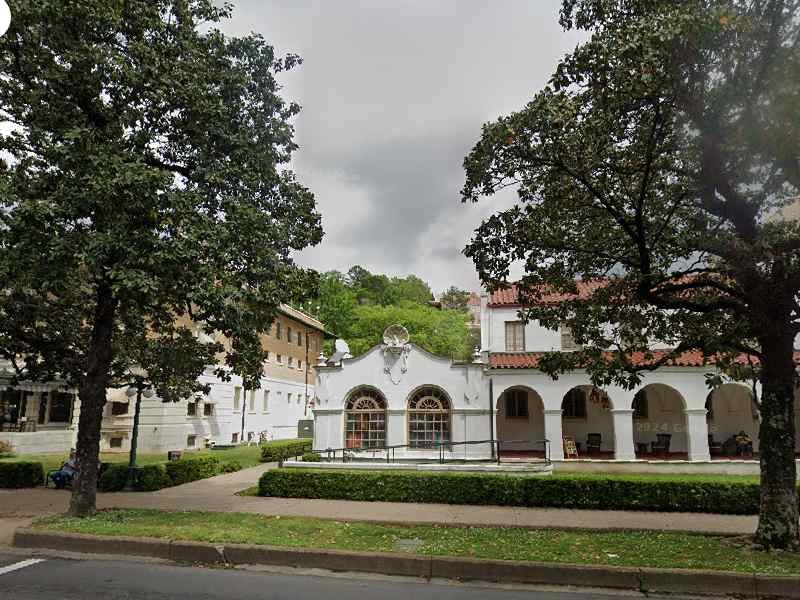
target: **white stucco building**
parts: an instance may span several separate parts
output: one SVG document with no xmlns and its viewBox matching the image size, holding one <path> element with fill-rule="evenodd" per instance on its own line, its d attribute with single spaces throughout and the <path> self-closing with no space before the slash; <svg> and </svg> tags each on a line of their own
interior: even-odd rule
<svg viewBox="0 0 800 600">
<path fill-rule="evenodd" d="M 727 383 L 711 392 L 706 385 L 706 375 L 717 370 L 698 353 L 685 353 L 669 365 L 645 374 L 639 390 L 627 390 L 617 387 L 593 388 L 585 371 L 576 370 L 554 380 L 536 368 L 543 351 L 576 349 L 568 330 L 550 331 L 536 322 L 522 323 L 516 290 L 512 288 L 481 297 L 481 351 L 471 363 L 458 363 L 432 355 L 390 333 L 388 341 L 358 357 L 318 368 L 318 404 L 315 408 L 315 449 L 362 449 L 359 456 L 386 460 L 384 446 L 393 447 L 393 458 L 435 459 L 441 450 L 449 458 L 491 459 L 493 440 L 503 458 L 551 458 L 555 463 L 565 460 L 591 463 L 706 464 L 709 469 L 732 472 L 732 464 L 751 463 L 738 472 L 757 472 L 759 414 L 750 388 L 740 383 Z M 796 411 L 798 444 L 800 450 L 800 410 Z M 741 431 L 752 441 L 752 449 L 742 442 Z M 565 447 L 571 451 L 573 442 L 577 455 L 565 456 Z"/>
<path fill-rule="evenodd" d="M 188 400 L 164 403 L 159 397 L 142 398 L 138 447 L 141 452 L 161 452 L 199 448 L 210 442 L 220 445 L 257 441 L 262 438 L 280 439 L 297 437 L 299 421 L 311 420 L 315 394 L 316 362 L 325 334 L 323 323 L 289 306 L 283 305 L 268 334 L 262 336 L 262 346 L 269 352 L 259 390 L 245 390 L 240 377 L 233 375 L 227 383 L 215 377 L 213 365 L 207 368 L 199 380 L 210 385 L 210 392 Z M 21 382 L 15 385 L 0 385 L 0 441 L 6 441 L 17 454 L 67 452 L 75 445 L 81 404 L 76 390 L 66 388 L 58 382 Z M 135 400 L 133 389 L 108 389 L 101 431 L 101 451 L 127 452 L 130 448 Z M 0 363 L 0 380 L 10 381 L 11 370 Z"/>
</svg>

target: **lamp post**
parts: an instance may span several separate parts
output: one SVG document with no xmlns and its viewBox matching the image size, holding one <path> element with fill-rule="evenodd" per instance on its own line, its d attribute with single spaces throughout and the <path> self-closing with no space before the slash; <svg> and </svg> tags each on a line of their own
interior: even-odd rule
<svg viewBox="0 0 800 600">
<path fill-rule="evenodd" d="M 127 479 L 125 487 L 126 492 L 134 490 L 135 479 L 139 424 L 141 405 L 141 400 L 143 396 L 148 399 L 154 396 L 151 386 L 147 381 L 147 372 L 138 367 L 130 369 L 133 376 L 133 384 L 125 391 L 128 397 L 136 396 L 134 415 Z"/>
</svg>

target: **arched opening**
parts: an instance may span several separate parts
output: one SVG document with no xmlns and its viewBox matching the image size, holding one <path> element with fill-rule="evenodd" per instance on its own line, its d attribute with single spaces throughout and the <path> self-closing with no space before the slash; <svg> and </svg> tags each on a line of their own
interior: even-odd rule
<svg viewBox="0 0 800 600">
<path fill-rule="evenodd" d="M 451 441 L 451 411 L 452 403 L 444 390 L 435 386 L 423 386 L 414 391 L 408 400 L 408 444 L 410 449 L 434 449 L 447 444 Z"/>
<path fill-rule="evenodd" d="M 365 386 L 354 389 L 349 395 L 345 404 L 345 447 L 349 449 L 368 449 L 383 448 L 386 444 L 387 404 L 384 396 L 379 390 Z"/>
<path fill-rule="evenodd" d="M 614 458 L 614 436 L 612 408 L 611 401 L 607 393 L 593 385 L 582 385 L 574 387 L 567 392 L 563 398 L 561 407 L 562 411 L 562 432 L 566 445 L 574 441 L 577 457 Z"/>
<path fill-rule="evenodd" d="M 634 424 L 633 429 L 634 446 L 637 456 L 645 458 L 666 459 L 688 459 L 688 437 L 686 431 L 685 401 L 677 390 L 665 384 L 650 384 L 639 390 L 635 395 L 632 402 Z"/>
<path fill-rule="evenodd" d="M 709 441 L 709 449 L 713 459 L 753 457 L 758 453 L 759 414 L 750 389 L 740 384 L 731 383 L 721 385 L 710 392 L 706 399 L 706 404 Z"/>
<path fill-rule="evenodd" d="M 545 457 L 544 441 L 545 437 L 544 428 L 544 405 L 541 397 L 532 389 L 520 386 L 516 386 L 508 389 L 501 394 L 497 402 L 496 429 L 496 439 L 498 440 L 501 456 L 510 457 Z"/>
</svg>

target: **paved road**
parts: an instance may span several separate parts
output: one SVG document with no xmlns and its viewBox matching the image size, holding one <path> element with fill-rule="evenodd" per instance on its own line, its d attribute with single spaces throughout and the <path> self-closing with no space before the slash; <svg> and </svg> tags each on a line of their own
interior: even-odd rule
<svg viewBox="0 0 800 600">
<path fill-rule="evenodd" d="M 526 600 L 618 600 L 622 598 L 645 598 L 640 595 L 627 592 L 617 594 L 594 591 L 550 591 L 531 588 L 506 588 L 394 578 L 361 577 L 353 574 L 319 575 L 256 571 L 211 569 L 142 562 L 107 560 L 74 560 L 47 558 L 35 564 L 30 564 L 31 557 L 24 555 L 3 555 L 0 550 L 0 597 L 4 600 L 90 600 L 94 599 L 157 600 L 316 600 L 324 599 L 357 600 Z M 648 600 L 659 600 L 651 595 Z"/>
</svg>

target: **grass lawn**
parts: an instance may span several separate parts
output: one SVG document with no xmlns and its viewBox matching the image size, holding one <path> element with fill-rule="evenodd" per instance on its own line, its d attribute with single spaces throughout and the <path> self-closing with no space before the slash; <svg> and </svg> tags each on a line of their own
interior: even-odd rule
<svg viewBox="0 0 800 600">
<path fill-rule="evenodd" d="M 90 518 L 80 519 L 57 516 L 39 518 L 33 526 L 38 529 L 89 534 L 138 536 L 223 543 L 247 543 L 300 548 L 319 548 L 375 552 L 396 552 L 395 545 L 398 540 L 421 540 L 417 554 L 510 560 L 639 567 L 705 569 L 781 575 L 800 575 L 800 553 L 769 553 L 752 550 L 731 538 L 664 532 L 598 532 L 594 531 L 532 530 L 519 528 L 453 527 L 444 525 L 410 526 L 337 521 L 309 518 L 268 516 L 236 513 L 166 512 L 150 510 L 108 510 Z"/>
<path fill-rule="evenodd" d="M 183 456 L 190 457 L 209 455 L 216 456 L 223 464 L 235 461 L 240 463 L 243 468 L 251 467 L 260 464 L 261 451 L 258 446 L 238 446 L 238 447 L 215 450 L 204 449 L 184 452 Z M 68 458 L 67 454 L 56 453 L 55 454 L 18 455 L 8 458 L 0 458 L 0 462 L 29 461 L 43 463 L 45 473 L 59 468 L 64 461 Z M 150 453 L 137 453 L 137 462 L 139 466 L 166 462 L 166 452 L 154 454 Z M 101 453 L 100 458 L 102 462 L 117 463 L 127 463 L 129 459 L 128 452 L 122 453 Z"/>
</svg>

